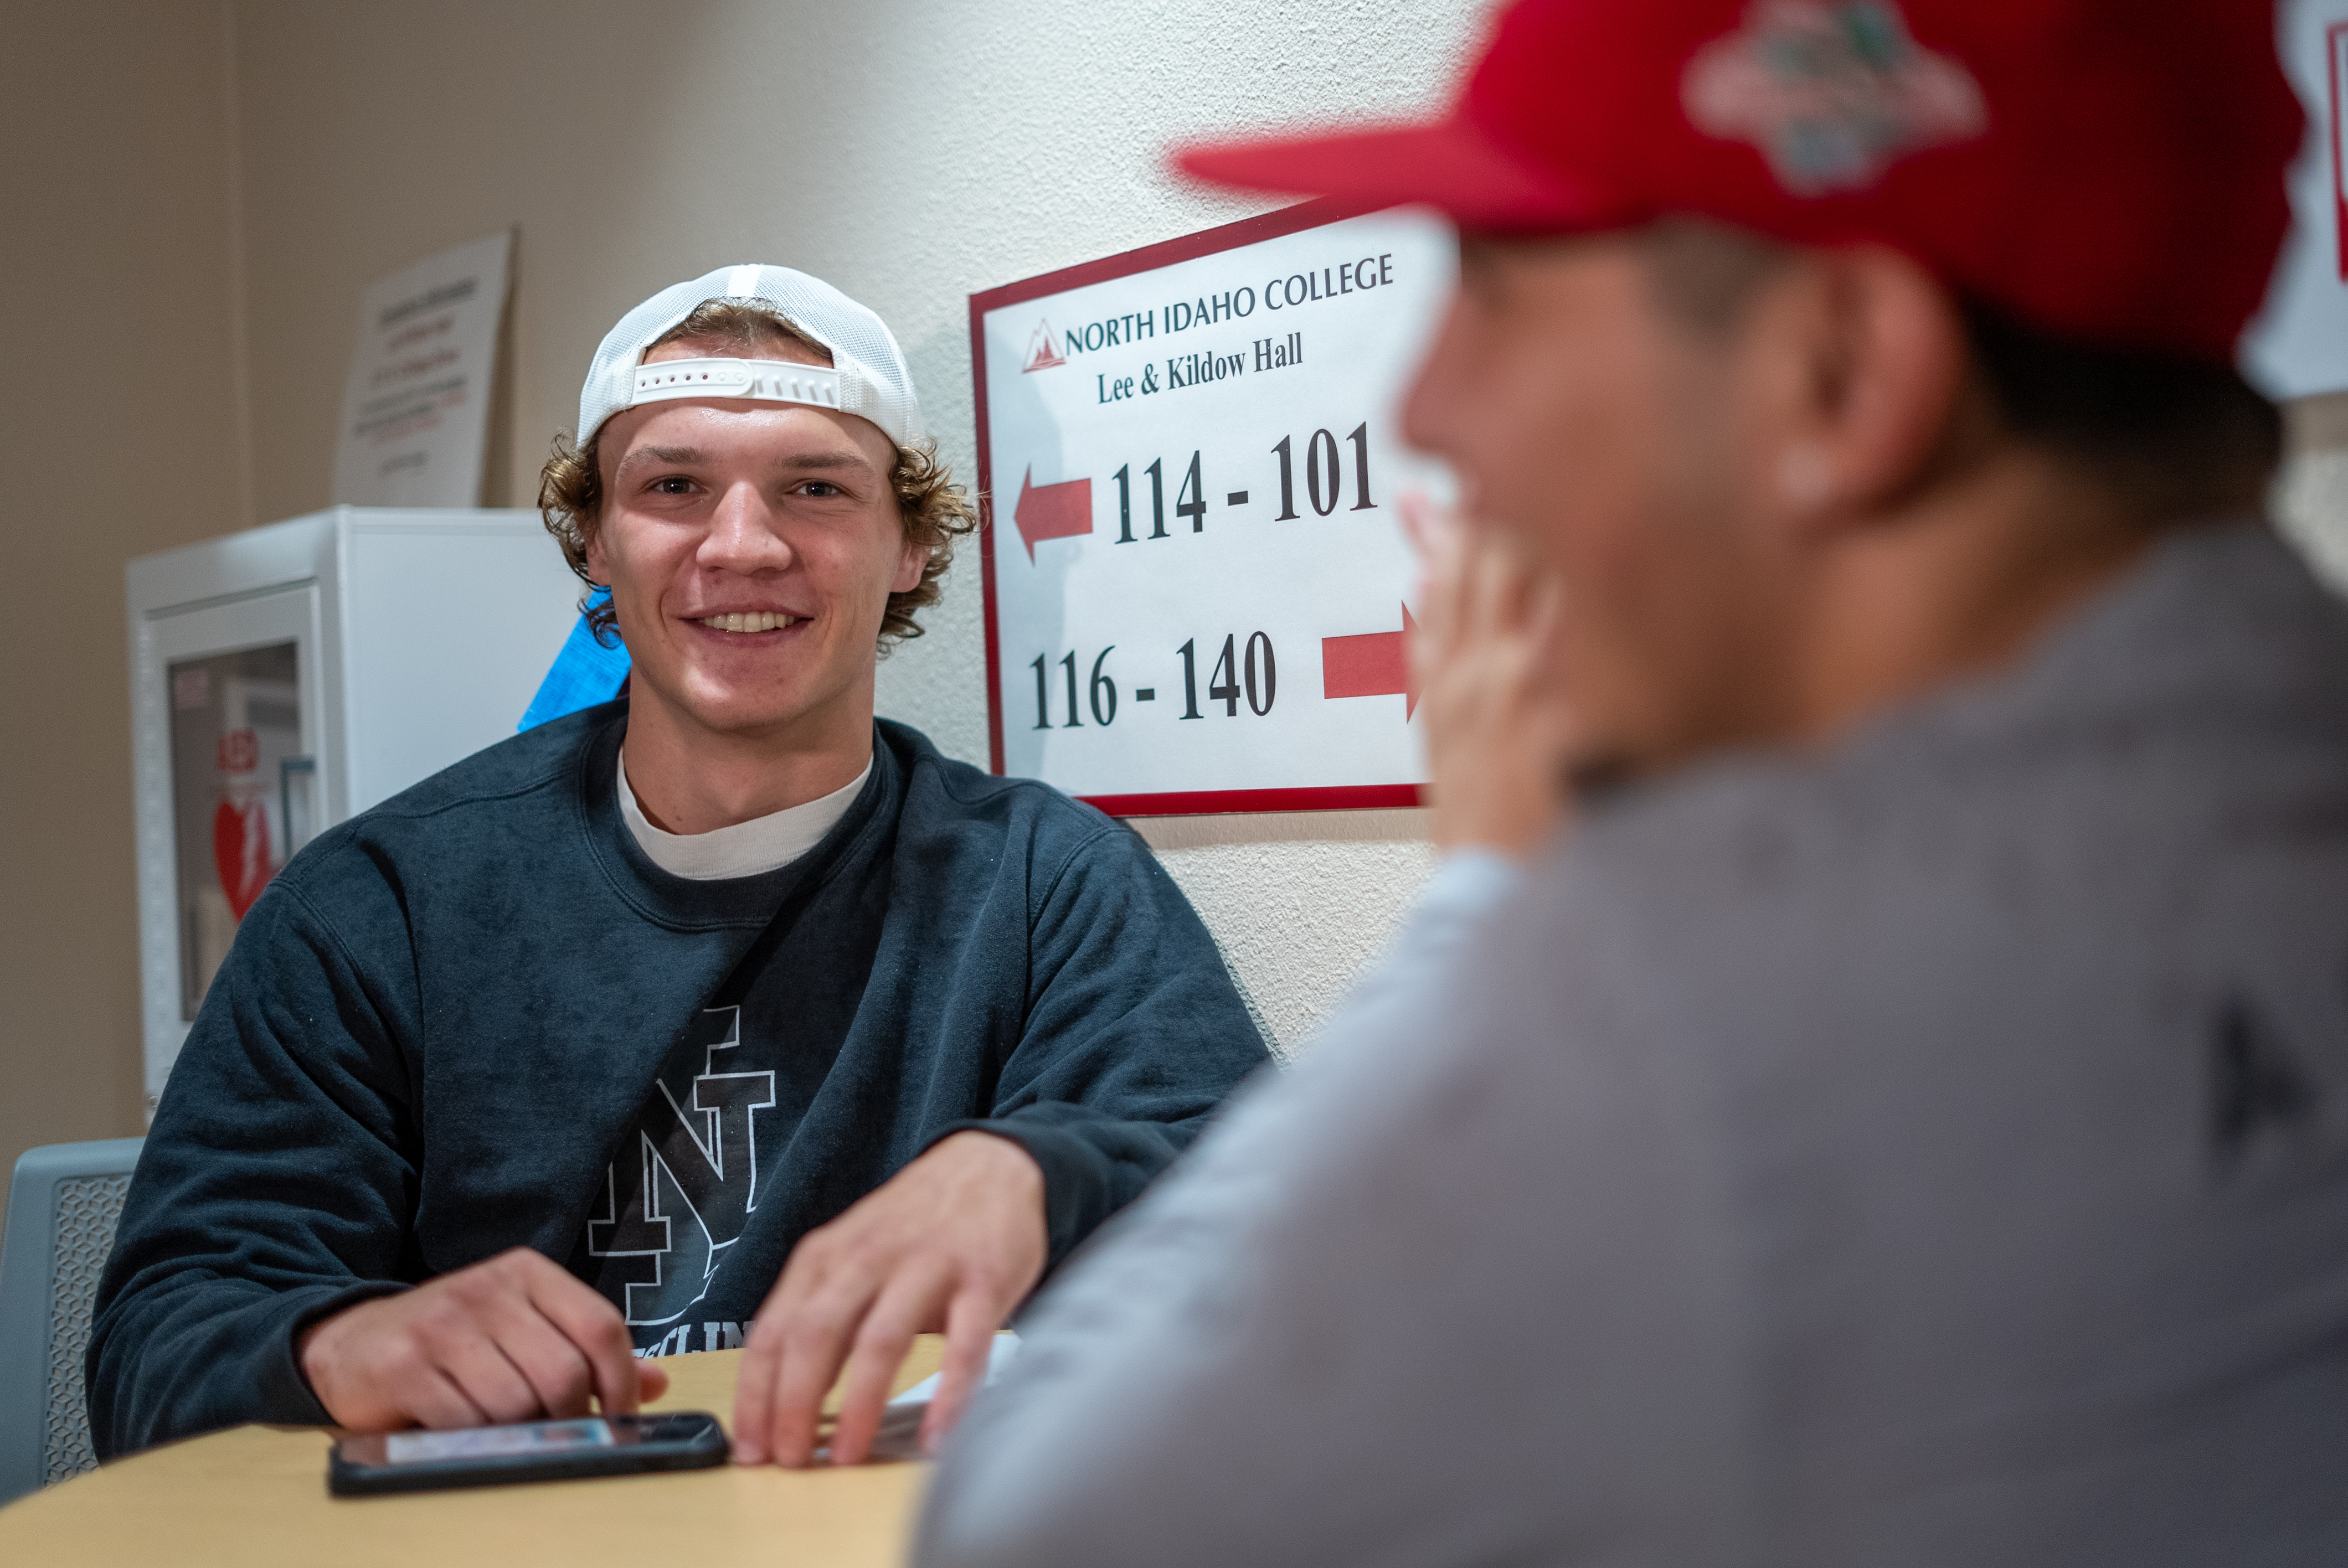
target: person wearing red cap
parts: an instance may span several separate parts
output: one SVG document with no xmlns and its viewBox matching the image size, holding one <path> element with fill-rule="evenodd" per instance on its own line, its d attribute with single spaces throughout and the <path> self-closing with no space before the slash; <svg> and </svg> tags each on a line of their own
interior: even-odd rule
<svg viewBox="0 0 2348 1568">
<path fill-rule="evenodd" d="M 2314 1563 L 2348 1556 L 2348 613 L 2259 518 L 2279 421 L 2230 365 L 2287 225 L 2282 173 L 2302 132 L 2263 6 L 2233 0 L 1522 0 L 1505 14 L 1457 109 L 1440 124 L 1194 150 L 1192 173 L 1251 188 L 1442 208 L 1463 233 L 1461 286 L 1406 405 L 1407 434 L 1459 474 L 1459 524 L 1427 523 L 1432 579 L 1419 647 L 1439 838 L 1453 851 L 1401 939 L 1293 1074 L 1254 1090 L 1030 1312 L 1021 1359 L 954 1436 L 929 1495 L 915 1560 L 929 1568 L 1090 1563 Z"/>
</svg>

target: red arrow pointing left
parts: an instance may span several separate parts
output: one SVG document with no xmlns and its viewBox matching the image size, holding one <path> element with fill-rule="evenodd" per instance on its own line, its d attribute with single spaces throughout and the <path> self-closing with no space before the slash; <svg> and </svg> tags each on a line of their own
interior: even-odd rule
<svg viewBox="0 0 2348 1568">
<path fill-rule="evenodd" d="M 1414 712 L 1418 693 L 1408 661 L 1406 638 L 1416 630 L 1406 604 L 1402 607 L 1403 630 L 1323 638 L 1323 698 L 1332 699 L 1400 693 L 1406 695 L 1406 722 Z"/>
<path fill-rule="evenodd" d="M 1088 534 L 1093 528 L 1088 477 L 1037 487 L 1032 485 L 1032 464 L 1023 477 L 1021 492 L 1014 507 L 1014 520 L 1032 563 L 1037 541 Z"/>
</svg>

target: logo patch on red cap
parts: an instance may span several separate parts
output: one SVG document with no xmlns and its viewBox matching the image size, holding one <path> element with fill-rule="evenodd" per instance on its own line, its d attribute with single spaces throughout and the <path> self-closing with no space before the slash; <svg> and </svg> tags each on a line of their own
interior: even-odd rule
<svg viewBox="0 0 2348 1568">
<path fill-rule="evenodd" d="M 1987 128 L 1987 110 L 1978 83 L 1957 59 L 1920 46 L 1897 8 L 1878 0 L 1755 0 L 1740 31 L 1707 45 L 1692 58 L 1683 79 L 1683 102 L 1691 121 L 1704 133 L 1756 145 L 1786 190 L 1804 198 L 1866 188 L 1902 154 L 1976 136 Z"/>
</svg>

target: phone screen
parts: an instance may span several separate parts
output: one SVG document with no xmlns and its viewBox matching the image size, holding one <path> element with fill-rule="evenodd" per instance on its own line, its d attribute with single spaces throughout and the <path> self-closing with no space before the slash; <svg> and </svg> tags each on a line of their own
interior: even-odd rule
<svg viewBox="0 0 2348 1568">
<path fill-rule="evenodd" d="M 513 1456 L 550 1456 L 612 1447 L 617 1442 L 610 1424 L 600 1417 L 442 1431 L 404 1431 L 388 1434 L 384 1438 L 385 1463 L 396 1464 Z"/>
<path fill-rule="evenodd" d="M 456 1430 L 349 1434 L 335 1443 L 328 1460 L 329 1491 L 345 1495 L 703 1468 L 724 1463 L 729 1447 L 717 1418 L 705 1411 L 668 1411 L 652 1414 L 570 1418 Z"/>
</svg>

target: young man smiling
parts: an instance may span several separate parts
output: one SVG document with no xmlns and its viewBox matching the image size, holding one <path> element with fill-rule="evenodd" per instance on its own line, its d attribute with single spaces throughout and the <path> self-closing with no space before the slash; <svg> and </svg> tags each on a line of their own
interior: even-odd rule
<svg viewBox="0 0 2348 1568">
<path fill-rule="evenodd" d="M 1201 152 L 1191 169 L 1242 186 L 1446 208 L 1466 237 L 1460 288 L 1406 407 L 1406 434 L 1460 474 L 1460 534 L 1438 530 L 1418 651 L 1439 837 L 1459 850 L 1394 954 L 1295 1072 L 1253 1094 L 1035 1308 L 1020 1361 L 958 1431 L 929 1493 L 922 1568 L 1185 1564 L 2102 1565 L 2339 1563 L 2348 1548 L 2348 610 L 2259 519 L 2279 422 L 2230 362 L 2275 260 L 2300 124 L 2264 5 L 2205 0 L 1519 0 L 1446 121 Z"/>
<path fill-rule="evenodd" d="M 109 1453 L 240 1419 L 446 1427 L 633 1407 L 666 1382 L 649 1355 L 746 1346 L 733 1430 L 739 1460 L 806 1463 L 816 1451 L 819 1402 L 844 1363 L 850 1378 L 831 1457 L 863 1458 L 894 1370 L 915 1332 L 948 1334 L 947 1373 L 925 1434 L 942 1432 L 983 1372 L 994 1332 L 1048 1270 L 1169 1162 L 1265 1050 L 1203 927 L 1132 834 L 1037 784 L 987 777 L 872 712 L 880 642 L 912 633 L 969 510 L 920 431 L 910 376 L 885 325 L 829 285 L 782 267 L 735 267 L 663 291 L 607 335 L 583 387 L 578 442 L 547 465 L 546 517 L 576 569 L 600 586 L 633 661 L 628 700 L 559 720 L 483 753 L 319 838 L 256 903 L 182 1052 L 141 1161 L 104 1285 L 89 1361 L 93 1432 Z"/>
</svg>

